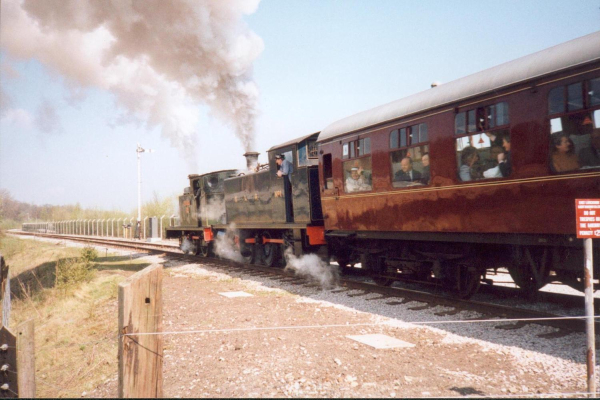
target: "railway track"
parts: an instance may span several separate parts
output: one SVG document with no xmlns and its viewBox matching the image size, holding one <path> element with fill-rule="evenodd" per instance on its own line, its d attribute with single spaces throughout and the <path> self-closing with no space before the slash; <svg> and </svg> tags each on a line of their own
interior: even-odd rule
<svg viewBox="0 0 600 400">
<path fill-rule="evenodd" d="M 361 271 L 355 271 L 349 276 L 341 276 L 335 292 L 354 292 L 349 296 L 356 297 L 377 293 L 382 296 L 377 299 L 386 299 L 388 304 L 397 305 L 415 302 L 426 304 L 413 309 L 417 311 L 440 306 L 446 308 L 440 315 L 452 315 L 462 311 L 473 311 L 481 314 L 488 319 L 508 320 L 503 329 L 517 329 L 522 326 L 532 323 L 554 327 L 560 330 L 556 335 L 568 334 L 572 332 L 585 332 L 585 319 L 569 319 L 568 316 L 487 302 L 457 299 L 446 293 L 437 291 L 437 288 L 428 288 L 421 290 L 416 290 L 394 286 L 388 287 L 377 285 L 361 278 Z M 229 260 L 184 254 L 175 243 L 171 244 L 146 242 L 124 239 L 25 232 L 21 231 L 8 231 L 9 234 L 25 236 L 31 236 L 70 241 L 114 248 L 135 250 L 155 254 L 163 254 L 173 259 L 201 262 L 213 266 L 257 276 L 262 276 L 299 285 L 321 286 L 306 278 L 295 276 L 292 272 L 279 268 L 271 268 L 254 264 L 244 264 Z M 537 295 L 537 301 L 576 307 L 581 306 L 581 315 L 583 315 L 584 297 L 557 293 L 542 292 Z M 518 295 L 518 290 L 505 287 L 483 284 L 482 289 L 487 292 L 496 293 L 499 298 Z M 596 322 L 596 330 L 600 330 L 600 322 Z M 598 308 L 596 303 L 596 314 Z"/>
</svg>

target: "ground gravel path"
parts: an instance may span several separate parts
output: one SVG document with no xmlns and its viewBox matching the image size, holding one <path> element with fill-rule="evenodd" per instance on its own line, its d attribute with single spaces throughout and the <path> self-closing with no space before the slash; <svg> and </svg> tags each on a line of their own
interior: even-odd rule
<svg viewBox="0 0 600 400">
<path fill-rule="evenodd" d="M 417 302 L 391 305 L 377 294 L 350 297 L 351 291 L 327 290 L 311 285 L 294 285 L 237 272 L 224 272 L 224 268 L 170 261 L 166 263 L 164 286 L 164 332 L 203 331 L 190 334 L 169 334 L 165 336 L 164 397 L 406 397 L 515 396 L 536 397 L 576 395 L 586 390 L 585 334 L 554 335 L 555 329 L 533 324 L 515 330 L 500 329 L 511 323 L 450 323 L 454 321 L 481 318 L 477 313 L 467 312 L 439 317 L 440 308 L 424 308 Z M 377 349 L 351 340 L 348 335 L 383 334 L 415 345 L 407 348 Z M 227 298 L 218 293 L 240 291 L 250 293 L 251 297 Z"/>
</svg>

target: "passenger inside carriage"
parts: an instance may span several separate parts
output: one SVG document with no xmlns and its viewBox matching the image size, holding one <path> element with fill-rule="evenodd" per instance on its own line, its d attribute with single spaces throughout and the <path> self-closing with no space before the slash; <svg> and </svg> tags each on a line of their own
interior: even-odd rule
<svg viewBox="0 0 600 400">
<path fill-rule="evenodd" d="M 344 182 L 344 191 L 348 193 L 368 191 L 372 190 L 372 168 L 371 157 L 363 158 L 344 162 L 343 166 L 345 179 Z"/>
<path fill-rule="evenodd" d="M 422 145 L 420 144 L 409 148 L 390 152 L 392 187 L 410 187 L 430 184 L 430 157 L 428 152 L 429 148 L 428 144 Z"/>
<path fill-rule="evenodd" d="M 567 134 L 563 132 L 552 133 L 551 163 L 551 168 L 553 172 L 566 172 L 575 170 L 580 168 L 579 158 L 575 152 L 574 144 Z"/>
<path fill-rule="evenodd" d="M 461 159 L 461 165 L 459 171 L 459 176 L 462 181 L 470 181 L 478 179 L 481 177 L 479 173 L 481 164 L 479 163 L 480 159 L 478 152 L 476 148 L 472 146 L 468 146 L 462 150 Z"/>
</svg>

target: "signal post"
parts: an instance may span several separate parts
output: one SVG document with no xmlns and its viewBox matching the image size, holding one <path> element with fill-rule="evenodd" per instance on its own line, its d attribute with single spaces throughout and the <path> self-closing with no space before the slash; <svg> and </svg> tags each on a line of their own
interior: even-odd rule
<svg viewBox="0 0 600 400">
<path fill-rule="evenodd" d="M 595 317 L 594 313 L 593 263 L 593 251 L 592 238 L 600 238 L 600 199 L 576 199 L 576 215 L 577 237 L 584 240 L 584 255 L 585 259 L 584 272 L 585 302 L 587 342 L 587 351 L 586 355 L 587 365 L 587 378 L 588 392 L 593 398 L 596 392 L 595 353 L 595 330 L 594 325 Z"/>
</svg>

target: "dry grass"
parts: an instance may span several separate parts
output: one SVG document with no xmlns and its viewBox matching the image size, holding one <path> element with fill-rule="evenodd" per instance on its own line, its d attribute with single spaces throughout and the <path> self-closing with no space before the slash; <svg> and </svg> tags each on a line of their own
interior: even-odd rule
<svg viewBox="0 0 600 400">
<path fill-rule="evenodd" d="M 94 261 L 89 249 L 71 248 L 44 242 L 3 237 L 0 243 L 0 251 L 10 267 L 13 298 L 10 327 L 14 327 L 29 319 L 35 319 L 36 397 L 80 397 L 83 392 L 89 391 L 107 379 L 116 379 L 118 367 L 117 360 L 117 323 L 118 308 L 117 299 L 118 283 L 135 271 L 142 269 L 149 264 L 123 257 L 109 254 Z M 67 264 L 72 270 L 64 269 Z"/>
</svg>

